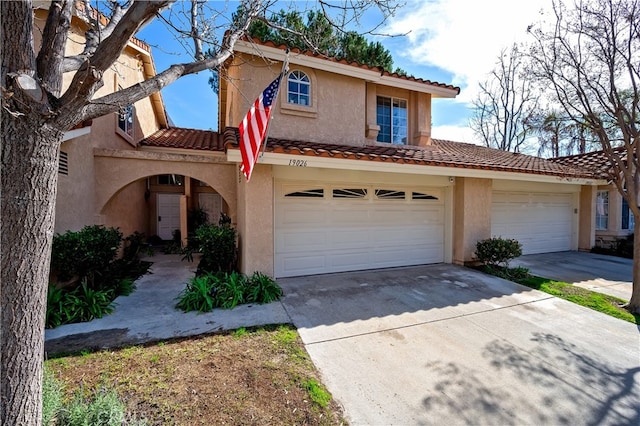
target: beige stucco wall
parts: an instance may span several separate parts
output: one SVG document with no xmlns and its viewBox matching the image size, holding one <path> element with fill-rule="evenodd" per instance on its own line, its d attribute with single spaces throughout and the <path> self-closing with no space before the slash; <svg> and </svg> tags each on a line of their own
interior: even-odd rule
<svg viewBox="0 0 640 426">
<path fill-rule="evenodd" d="M 595 218 L 596 196 L 596 187 L 591 185 L 583 185 L 581 188 L 579 206 L 579 224 L 578 249 L 582 251 L 589 251 L 595 246 Z"/>
<path fill-rule="evenodd" d="M 300 70 L 307 74 L 311 80 L 312 104 L 308 107 L 289 104 L 287 100 L 287 85 L 284 79 L 281 88 L 279 98 L 272 107 L 272 119 L 268 137 L 324 143 L 332 143 L 361 146 L 367 144 L 375 143 L 375 139 L 366 139 L 371 127 L 375 125 L 376 95 L 402 98 L 407 100 L 410 113 L 408 117 L 408 144 L 425 145 L 429 142 L 431 130 L 431 95 L 412 93 L 408 90 L 367 83 L 364 80 L 293 64 L 288 67 L 290 71 Z M 222 84 L 220 103 L 221 119 L 221 126 L 237 127 L 255 100 L 281 70 L 282 63 L 276 63 L 267 67 L 264 59 L 247 55 L 237 55 L 232 65 L 228 66 L 227 77 L 229 81 Z"/>
<path fill-rule="evenodd" d="M 148 235 L 149 224 L 148 205 L 144 197 L 144 193 L 146 186 L 146 180 L 142 179 L 131 183 L 118 192 L 104 207 L 100 216 L 102 223 L 106 226 L 119 228 L 125 237 L 136 231 L 144 233 Z"/>
<path fill-rule="evenodd" d="M 238 182 L 238 212 L 237 219 L 238 242 L 240 250 L 240 271 L 249 275 L 259 271 L 270 276 L 274 276 L 273 203 L 273 188 L 272 167 L 268 165 L 257 164 L 253 170 L 250 182 L 246 182 L 243 176 Z"/>
<path fill-rule="evenodd" d="M 59 174 L 56 210 L 55 232 L 60 233 L 70 230 L 77 230 L 86 225 L 113 222 L 96 216 L 98 212 L 103 206 L 97 206 L 95 202 L 95 193 L 98 187 L 112 179 L 112 171 L 106 169 L 97 175 L 92 151 L 97 148 L 106 148 L 122 150 L 132 149 L 139 140 L 158 130 L 159 122 L 150 99 L 146 98 L 135 103 L 134 137 L 130 138 L 120 132 L 117 123 L 117 117 L 115 113 L 92 120 L 89 134 L 65 141 L 60 149 L 68 154 L 69 175 Z M 103 73 L 103 84 L 94 95 L 94 99 L 113 93 L 119 86 L 124 88 L 137 84 L 145 79 L 142 59 L 150 61 L 149 54 L 131 46 L 127 46 L 114 65 Z M 86 24 L 75 16 L 73 19 L 65 54 L 70 55 L 80 54 L 84 46 L 84 32 L 87 28 Z M 34 22 L 37 28 L 34 33 L 36 49 L 41 42 L 40 35 L 46 21 L 47 11 L 39 9 L 35 11 Z M 74 71 L 63 75 L 63 92 L 68 88 L 74 76 Z M 108 208 L 114 213 L 122 209 L 114 204 Z M 143 223 L 136 219 L 130 218 L 132 222 Z M 126 191 L 138 191 L 132 187 Z"/>
<path fill-rule="evenodd" d="M 464 178 L 457 177 L 453 195 L 454 216 L 453 227 L 453 263 L 460 264 L 472 261 L 475 255 L 475 246 L 477 241 L 491 237 L 492 179 Z"/>
</svg>

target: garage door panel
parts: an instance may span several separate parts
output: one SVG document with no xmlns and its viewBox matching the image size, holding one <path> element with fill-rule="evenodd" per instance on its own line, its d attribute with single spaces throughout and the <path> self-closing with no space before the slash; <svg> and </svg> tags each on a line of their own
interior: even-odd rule
<svg viewBox="0 0 640 426">
<path fill-rule="evenodd" d="M 524 254 L 528 254 L 572 250 L 573 215 L 572 194 L 494 192 L 492 207 L 492 236 L 516 239 L 522 244 Z"/>
<path fill-rule="evenodd" d="M 441 198 L 434 202 L 422 200 L 382 200 L 371 197 L 356 199 L 333 199 L 328 197 L 321 200 L 315 199 L 312 207 L 306 199 L 279 196 L 276 200 L 275 241 L 276 277 L 369 269 L 442 262 L 444 258 L 444 204 Z M 330 188 L 325 188 L 325 193 L 331 193 Z"/>
<path fill-rule="evenodd" d="M 288 206 L 282 210 L 280 218 L 281 223 L 289 225 L 302 224 L 306 224 L 310 222 L 324 223 L 326 219 L 326 215 L 325 210 L 316 208 L 312 206 L 301 207 L 297 206 Z"/>
<path fill-rule="evenodd" d="M 300 229 L 298 230 L 292 230 L 280 233 L 277 237 L 277 243 L 283 252 L 298 252 L 317 249 L 316 248 L 326 245 L 326 233 L 318 230 L 314 231 Z"/>
<path fill-rule="evenodd" d="M 334 231 L 330 232 L 328 242 L 330 247 L 341 250 L 358 249 L 365 249 L 370 243 L 370 239 L 367 229 L 346 229 L 338 231 Z"/>
</svg>

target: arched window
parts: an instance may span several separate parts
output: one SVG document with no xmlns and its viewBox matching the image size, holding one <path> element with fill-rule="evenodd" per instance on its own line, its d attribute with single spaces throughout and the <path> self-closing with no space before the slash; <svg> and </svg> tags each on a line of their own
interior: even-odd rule
<svg viewBox="0 0 640 426">
<path fill-rule="evenodd" d="M 311 86 L 309 77 L 304 72 L 296 70 L 289 73 L 288 80 L 287 103 L 305 106 L 311 106 Z"/>
</svg>

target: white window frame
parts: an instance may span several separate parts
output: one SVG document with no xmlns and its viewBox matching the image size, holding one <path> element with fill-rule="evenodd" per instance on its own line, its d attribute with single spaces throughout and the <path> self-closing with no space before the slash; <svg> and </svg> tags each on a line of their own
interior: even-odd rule
<svg viewBox="0 0 640 426">
<path fill-rule="evenodd" d="M 604 231 L 608 230 L 609 224 L 609 190 L 598 190 L 596 197 L 596 220 L 595 229 L 597 230 Z"/>
<path fill-rule="evenodd" d="M 313 103 L 312 95 L 311 90 L 312 92 L 311 78 L 304 72 L 300 70 L 292 70 L 287 77 L 287 103 L 307 107 L 311 107 Z M 298 87 L 298 91 L 292 91 L 291 88 L 292 83 Z M 301 87 L 307 87 L 307 93 L 302 93 Z M 303 100 L 307 100 L 304 103 Z"/>
<path fill-rule="evenodd" d="M 407 145 L 408 141 L 408 130 L 409 104 L 407 99 L 378 95 L 376 98 L 376 123 L 380 128 L 377 139 L 378 142 L 395 144 L 400 145 Z M 390 106 L 390 117 L 384 117 L 389 119 L 389 124 L 387 125 L 381 122 L 382 116 L 379 111 L 380 101 L 383 99 L 389 100 Z M 405 111 L 404 120 L 404 124 L 393 122 L 398 119 L 395 117 L 394 110 L 401 109 Z M 402 129 L 405 131 L 398 134 L 397 129 Z M 390 140 L 383 140 L 387 135 Z M 384 131 L 387 126 L 390 132 Z M 396 140 L 396 134 L 401 138 Z"/>
</svg>

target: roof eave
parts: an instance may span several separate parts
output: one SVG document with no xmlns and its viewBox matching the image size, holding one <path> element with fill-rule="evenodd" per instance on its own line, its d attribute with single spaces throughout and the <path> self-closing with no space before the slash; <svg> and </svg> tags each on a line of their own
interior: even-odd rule
<svg viewBox="0 0 640 426">
<path fill-rule="evenodd" d="M 413 164 L 349 159 L 312 156 L 266 152 L 259 158 L 258 163 L 280 166 L 290 166 L 292 160 L 308 159 L 306 163 L 308 167 L 376 172 L 403 173 L 407 174 L 477 178 L 553 183 L 560 183 L 580 185 L 601 185 L 607 182 L 593 178 L 564 176 L 548 174 L 512 171 L 501 171 L 493 169 L 482 169 L 466 165 L 452 165 L 435 166 L 420 164 Z M 241 163 L 241 155 L 239 149 L 227 148 L 227 162 Z"/>
<path fill-rule="evenodd" d="M 304 53 L 297 53 L 291 52 L 289 55 L 289 64 L 302 66 L 347 76 L 382 85 L 430 94 L 435 97 L 440 98 L 455 98 L 459 93 L 459 89 L 455 88 L 449 88 L 423 82 L 404 79 L 387 75 L 383 75 L 378 71 L 316 57 L 310 56 Z M 270 59 L 283 62 L 286 56 L 286 52 L 280 48 L 257 44 L 242 40 L 239 40 L 235 45 L 234 50 L 241 53 L 264 56 Z"/>
</svg>

